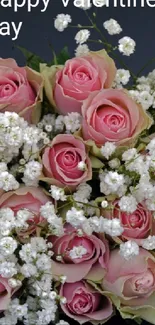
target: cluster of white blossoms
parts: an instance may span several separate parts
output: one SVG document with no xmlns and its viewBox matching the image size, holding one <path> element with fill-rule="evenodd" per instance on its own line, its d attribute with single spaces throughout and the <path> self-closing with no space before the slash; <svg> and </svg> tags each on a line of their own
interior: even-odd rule
<svg viewBox="0 0 155 325">
<path fill-rule="evenodd" d="M 17 321 L 20 320 L 25 324 L 33 325 L 35 319 L 35 324 L 40 325 L 48 325 L 51 321 L 55 322 L 56 313 L 57 309 L 57 302 L 56 302 L 58 298 L 56 292 L 52 288 L 51 257 L 52 253 L 51 249 L 53 245 L 47 243 L 43 238 L 39 237 L 34 237 L 28 244 L 24 244 L 19 251 L 19 255 L 21 260 L 21 265 L 18 265 L 18 273 L 23 279 L 27 279 L 27 289 L 28 295 L 26 300 L 24 304 L 20 303 L 19 299 L 13 299 L 10 304 L 8 310 L 4 313 L 4 317 L 1 318 L 1 324 L 17 324 Z M 12 255 L 17 246 L 16 242 L 10 237 L 4 238 L 0 240 L 0 245 L 2 254 L 5 253 L 5 260 L 6 256 Z M 17 281 L 17 287 L 21 287 L 21 283 Z M 10 274 L 7 275 L 5 270 L 5 277 L 10 277 Z M 5 265 L 6 269 L 10 266 Z M 14 272 L 11 277 L 17 273 Z"/>
<path fill-rule="evenodd" d="M 124 55 L 129 56 L 134 53 L 136 44 L 134 40 L 131 38 L 127 36 L 124 37 L 119 40 L 119 44 L 118 48 L 120 52 Z"/>
<path fill-rule="evenodd" d="M 130 79 L 130 72 L 128 70 L 122 69 L 117 69 L 117 70 L 114 82 L 113 83 L 113 87 L 116 88 L 123 88 L 124 85 L 127 85 Z"/>
<path fill-rule="evenodd" d="M 5 191 L 14 190 L 18 188 L 19 187 L 19 183 L 18 182 L 15 178 L 8 170 L 7 164 L 3 162 L 0 162 L 0 189 L 3 189 Z"/>
<path fill-rule="evenodd" d="M 115 152 L 116 148 L 115 144 L 112 142 L 107 142 L 104 144 L 105 145 L 101 147 L 101 154 L 108 160 L 114 152 Z"/>
<path fill-rule="evenodd" d="M 110 35 L 114 35 L 119 34 L 122 32 L 122 28 L 121 27 L 117 21 L 113 19 L 112 19 L 105 21 L 103 24 L 104 28 L 107 30 Z"/>
<path fill-rule="evenodd" d="M 71 112 L 64 116 L 62 115 L 58 115 L 57 118 L 54 114 L 50 114 L 44 115 L 43 119 L 38 123 L 38 127 L 41 129 L 45 130 L 45 131 L 48 135 L 48 137 L 52 139 L 54 135 L 55 135 L 61 132 L 68 134 L 69 133 L 73 133 L 77 131 L 80 128 L 82 119 L 80 114 L 76 112 Z"/>
<path fill-rule="evenodd" d="M 151 72 L 145 77 L 144 76 L 137 79 L 136 88 L 135 90 L 131 90 L 129 91 L 133 99 L 137 101 L 140 105 L 141 104 L 144 109 L 144 110 L 148 110 L 151 107 L 155 108 L 155 70 L 154 70 Z"/>
<path fill-rule="evenodd" d="M 66 27 L 67 29 L 69 22 L 70 24 L 72 20 L 70 15 L 66 14 L 67 15 L 63 14 L 58 14 L 54 22 L 54 25 L 56 29 L 60 32 L 63 32 Z"/>
<path fill-rule="evenodd" d="M 21 158 L 22 165 L 23 165 L 30 160 L 34 160 L 34 159 L 38 158 L 39 151 L 43 145 L 48 144 L 49 140 L 46 133 L 41 131 L 39 128 L 34 125 L 30 125 L 22 118 L 18 114 L 10 112 L 6 112 L 4 113 L 0 113 L 0 161 L 3 162 L 3 161 L 7 164 L 9 163 L 18 156 L 21 151 L 23 160 Z M 3 167 L 4 176 L 8 178 L 12 176 L 6 174 L 7 170 Z M 20 165 L 18 165 L 16 170 L 17 171 Z M 1 173 L 2 164 L 0 171 Z M 32 172 L 33 165 L 31 170 Z"/>
<path fill-rule="evenodd" d="M 120 174 L 116 171 L 101 170 L 99 175 L 100 181 L 100 192 L 106 195 L 112 194 L 116 194 L 120 197 L 126 193 L 127 188 L 126 179 L 124 175 L 122 174 Z"/>
<path fill-rule="evenodd" d="M 41 216 L 46 220 L 47 220 L 48 224 L 48 229 L 50 233 L 55 235 L 58 236 L 62 235 L 64 233 L 63 224 L 63 219 L 61 217 L 57 216 L 54 205 L 51 202 L 47 202 L 45 205 L 41 206 L 40 211 Z"/>
<path fill-rule="evenodd" d="M 75 36 L 75 40 L 78 45 L 76 49 L 75 50 L 75 54 L 77 57 L 84 56 L 88 54 L 90 50 L 87 44 L 87 41 L 88 43 L 91 34 L 90 30 L 94 29 L 100 35 L 98 36 L 102 39 L 95 40 L 90 40 L 92 42 L 96 42 L 103 43 L 105 48 L 105 46 L 110 47 L 108 46 L 112 44 L 108 44 L 105 40 L 106 39 L 103 34 L 96 25 L 95 21 L 89 17 L 89 21 L 93 24 L 87 28 L 86 27 L 79 24 L 73 27 L 80 29 L 76 34 Z M 120 53 L 121 53 L 126 56 L 129 56 L 135 52 L 135 48 L 136 44 L 134 40 L 128 36 L 124 36 L 118 41 L 118 45 L 110 48 L 118 49 Z M 58 14 L 54 21 L 54 27 L 60 32 L 62 32 L 68 27 L 72 20 L 70 15 L 66 14 Z M 121 33 L 122 29 L 120 25 L 116 20 L 111 18 L 103 23 L 103 28 L 107 31 L 109 35 L 116 35 Z M 106 4 L 106 0 L 96 0 L 97 2 L 97 7 L 102 7 Z M 86 0 L 86 4 L 80 8 L 86 9 L 88 9 L 91 7 L 91 3 Z M 124 86 L 126 83 L 127 74 L 122 83 Z"/>
</svg>

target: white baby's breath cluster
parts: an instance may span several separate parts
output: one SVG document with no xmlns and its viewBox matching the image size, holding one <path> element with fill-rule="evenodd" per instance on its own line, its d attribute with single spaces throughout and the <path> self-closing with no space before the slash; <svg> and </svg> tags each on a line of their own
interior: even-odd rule
<svg viewBox="0 0 155 325">
<path fill-rule="evenodd" d="M 116 194 L 120 197 L 124 195 L 127 189 L 126 180 L 124 175 L 122 174 L 120 174 L 116 171 L 106 171 L 101 170 L 99 175 L 100 181 L 100 192 L 106 195 L 112 194 Z"/>
<path fill-rule="evenodd" d="M 125 85 L 127 85 L 130 79 L 130 74 L 129 70 L 121 69 L 117 69 L 117 70 L 115 78 L 113 85 L 116 88 L 121 88 Z"/>
<path fill-rule="evenodd" d="M 128 260 L 132 259 L 132 258 L 137 256 L 139 253 L 139 247 L 137 243 L 133 241 L 129 240 L 131 241 L 128 241 L 124 243 L 120 244 L 120 255 L 124 257 L 124 259 Z"/>
<path fill-rule="evenodd" d="M 63 219 L 61 217 L 57 216 L 53 203 L 49 202 L 48 201 L 45 205 L 41 206 L 40 211 L 41 216 L 47 220 L 48 224 L 48 228 L 50 233 L 56 235 L 56 236 L 60 236 L 64 233 L 63 224 Z"/>
<path fill-rule="evenodd" d="M 88 39 L 90 35 L 90 31 L 87 29 L 82 29 L 79 31 L 78 32 L 75 36 L 75 39 L 77 44 L 82 44 L 86 42 L 87 42 Z"/>
<path fill-rule="evenodd" d="M 144 76 L 137 79 L 136 88 L 135 90 L 129 90 L 130 94 L 134 100 L 135 100 L 140 104 L 141 104 L 144 109 L 144 110 L 148 110 L 150 107 L 155 108 L 155 70 L 154 70 L 151 72 L 145 77 Z"/>
<path fill-rule="evenodd" d="M 18 270 L 22 275 L 28 281 L 27 286 L 27 290 L 29 294 L 25 303 L 26 304 L 21 304 L 18 298 L 13 299 L 10 303 L 8 308 L 4 315 L 1 319 L 1 324 L 17 324 L 18 319 L 24 323 L 22 324 L 34 324 L 34 320 L 36 325 L 47 325 L 51 322 L 55 322 L 55 318 L 57 310 L 57 302 L 56 304 L 57 294 L 52 288 L 51 257 L 52 253 L 51 249 L 48 244 L 43 238 L 39 237 L 34 237 L 28 244 L 24 244 L 20 250 L 19 253 L 22 262 L 22 266 L 18 266 Z M 0 245 L 3 253 L 5 246 L 5 242 L 8 242 L 6 251 L 8 255 L 13 253 L 17 246 L 15 242 L 9 240 L 4 238 L 4 239 L 0 241 Z M 7 268 L 7 265 L 4 266 Z"/>
<path fill-rule="evenodd" d="M 7 163 L 1 162 L 0 163 L 0 189 L 4 190 L 5 191 L 15 190 L 18 189 L 19 185 L 18 181 L 15 178 L 8 170 L 8 168 L 6 164 Z"/>
<path fill-rule="evenodd" d="M 24 173 L 23 181 L 27 185 L 35 185 L 41 172 L 41 165 L 33 159 L 38 159 L 39 152 L 42 146 L 48 143 L 47 133 L 42 132 L 34 125 L 30 125 L 22 118 L 18 114 L 9 112 L 4 113 L 0 113 L 0 177 L 0 187 L 6 191 L 17 189 L 19 185 L 15 177 L 17 173 Z M 20 161 L 22 166 L 19 165 L 19 163 L 13 165 L 8 172 L 7 164 L 12 162 L 21 152 L 23 156 Z"/>
<path fill-rule="evenodd" d="M 134 53 L 136 44 L 134 40 L 131 38 L 127 36 L 124 37 L 119 40 L 118 50 L 124 55 L 127 56 L 129 56 Z"/>
<path fill-rule="evenodd" d="M 89 49 L 88 45 L 86 44 L 82 44 L 78 45 L 78 46 L 75 51 L 75 56 L 78 57 L 84 56 L 88 54 L 90 50 Z"/>
<path fill-rule="evenodd" d="M 108 160 L 114 152 L 115 152 L 116 148 L 115 144 L 112 142 L 107 142 L 104 144 L 105 145 L 101 147 L 101 154 Z"/>
<path fill-rule="evenodd" d="M 81 124 L 82 118 L 80 114 L 76 112 L 73 112 L 69 113 L 64 116 L 62 115 L 58 115 L 57 118 L 54 114 L 50 114 L 44 115 L 43 119 L 38 123 L 38 127 L 41 129 L 45 130 L 45 131 L 48 135 L 48 137 L 52 139 L 55 135 L 63 132 L 64 133 L 73 133 L 77 131 L 80 128 Z"/>
<path fill-rule="evenodd" d="M 72 20 L 70 15 L 66 14 L 58 14 L 54 21 L 54 26 L 59 32 L 63 32 L 66 27 L 67 29 L 69 22 L 70 24 Z"/>
<path fill-rule="evenodd" d="M 122 32 L 122 29 L 118 22 L 114 19 L 110 19 L 106 21 L 103 23 L 103 25 L 104 27 L 110 35 L 114 35 L 119 34 Z"/>
</svg>

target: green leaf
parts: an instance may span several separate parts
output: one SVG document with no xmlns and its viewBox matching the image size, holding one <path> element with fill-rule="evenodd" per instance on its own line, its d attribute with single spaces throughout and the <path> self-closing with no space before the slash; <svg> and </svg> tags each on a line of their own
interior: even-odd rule
<svg viewBox="0 0 155 325">
<path fill-rule="evenodd" d="M 35 54 L 29 51 L 23 47 L 19 46 L 16 47 L 23 53 L 23 54 L 26 60 L 26 65 L 35 70 L 39 72 L 39 67 L 40 63 L 43 63 L 44 61 L 44 60 Z"/>
<path fill-rule="evenodd" d="M 100 169 L 104 167 L 103 161 L 102 163 L 101 160 L 100 160 L 94 156 L 90 155 L 89 157 L 91 161 L 92 167 L 92 168 L 96 169 Z"/>
<path fill-rule="evenodd" d="M 63 65 L 69 58 L 70 60 L 69 51 L 68 53 L 68 48 L 66 47 L 64 47 L 59 54 L 56 55 L 56 60 L 58 65 Z M 55 64 L 54 60 L 52 60 L 52 64 Z"/>
</svg>

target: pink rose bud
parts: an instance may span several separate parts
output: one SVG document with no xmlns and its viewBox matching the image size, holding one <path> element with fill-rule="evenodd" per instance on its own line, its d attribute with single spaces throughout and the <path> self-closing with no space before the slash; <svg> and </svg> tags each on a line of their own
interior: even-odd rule
<svg viewBox="0 0 155 325">
<path fill-rule="evenodd" d="M 107 320 L 112 316 L 113 310 L 112 304 L 109 298 L 105 296 L 100 293 L 90 285 L 83 281 L 72 283 L 66 283 L 62 285 L 60 291 L 60 295 L 65 298 L 65 304 L 61 303 L 61 307 L 64 313 L 71 318 L 82 324 L 89 322 L 97 324 Z"/>
<path fill-rule="evenodd" d="M 75 58 L 71 59 L 66 62 L 64 66 L 53 66 L 49 68 L 45 64 L 41 65 L 41 71 L 45 81 L 45 91 L 48 98 L 52 105 L 53 105 L 57 108 L 58 112 L 64 115 L 71 112 L 76 112 L 80 113 L 83 100 L 85 100 L 92 91 L 98 90 L 111 87 L 113 81 L 115 77 L 116 72 L 116 68 L 114 62 L 108 55 L 105 50 L 103 50 L 96 52 L 89 52 L 89 54 L 83 57 Z"/>
<path fill-rule="evenodd" d="M 78 235 L 78 230 L 74 228 L 68 224 L 65 224 L 65 234 L 59 237 L 49 236 L 48 241 L 53 243 L 52 251 L 54 252 L 54 256 L 52 258 L 52 266 L 53 274 L 57 277 L 61 276 L 62 274 L 67 277 L 66 281 L 74 283 L 76 281 L 78 281 L 84 278 L 87 278 L 93 281 L 98 281 L 102 279 L 106 270 L 109 256 L 109 250 L 107 242 L 103 236 L 99 238 L 95 235 L 89 236 L 85 234 L 81 235 Z M 57 256 L 61 256 L 61 260 L 58 260 Z"/>
<path fill-rule="evenodd" d="M 55 185 L 61 187 L 65 187 L 71 189 L 75 189 L 81 182 L 85 182 L 91 179 L 92 173 L 91 163 L 86 150 L 85 144 L 79 139 L 72 135 L 62 134 L 56 136 L 48 147 L 45 148 L 42 158 L 43 168 L 43 172 L 46 177 L 41 179 Z M 86 165 L 84 170 L 79 169 L 79 163 L 82 161 Z"/>
<path fill-rule="evenodd" d="M 86 140 L 93 139 L 97 146 L 101 147 L 104 143 L 109 142 L 114 142 L 116 146 L 123 145 L 127 145 L 132 146 L 135 142 L 142 131 L 149 128 L 151 125 L 152 121 L 148 114 L 146 113 L 140 105 L 136 104 L 128 94 L 128 93 L 123 90 L 112 89 L 103 90 L 94 92 L 83 102 L 82 109 L 83 122 L 82 129 L 83 138 Z"/>
<path fill-rule="evenodd" d="M 154 323 L 155 309 L 155 259 L 153 255 L 149 252 L 141 248 L 140 248 L 138 257 L 136 256 L 129 260 L 125 260 L 120 254 L 118 249 L 116 249 L 111 252 L 107 272 L 103 280 L 102 287 L 104 290 L 109 292 L 109 295 L 116 299 L 113 300 L 114 302 L 122 313 L 124 312 L 130 314 L 131 316 L 134 315 L 146 320 L 151 323 Z"/>
</svg>

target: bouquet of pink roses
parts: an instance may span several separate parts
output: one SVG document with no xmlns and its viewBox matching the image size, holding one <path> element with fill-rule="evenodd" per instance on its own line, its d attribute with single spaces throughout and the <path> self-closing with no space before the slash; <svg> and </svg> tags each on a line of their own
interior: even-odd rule
<svg viewBox="0 0 155 325">
<path fill-rule="evenodd" d="M 65 49 L 59 57 L 54 54 L 54 62 L 46 65 L 37 57 L 26 51 L 30 67 L 18 67 L 14 59 L 0 59 L 0 312 L 0 325 L 16 325 L 20 320 L 26 325 L 69 325 L 74 320 L 81 324 L 88 322 L 94 324 L 102 324 L 109 320 L 115 313 L 119 313 L 123 319 L 133 319 L 139 323 L 143 319 L 155 325 L 155 145 L 155 70 L 144 77 L 139 77 L 127 69 L 116 69 L 114 59 L 116 49 L 128 56 L 134 52 L 135 43 L 130 37 L 123 37 L 116 48 L 109 44 L 93 20 L 88 15 L 91 25 L 86 27 L 78 25 L 79 30 L 75 38 L 78 44 L 75 58 L 69 59 Z M 104 45 L 104 49 L 96 52 L 90 51 L 86 42 L 90 41 L 90 29 L 94 28 L 100 35 L 99 44 Z M 55 27 L 62 32 L 71 22 L 71 16 L 60 14 L 55 21 Z M 116 21 L 112 19 L 104 23 L 104 27 L 111 35 L 120 33 L 122 29 Z M 134 81 L 128 84 L 130 77 Z"/>
</svg>

